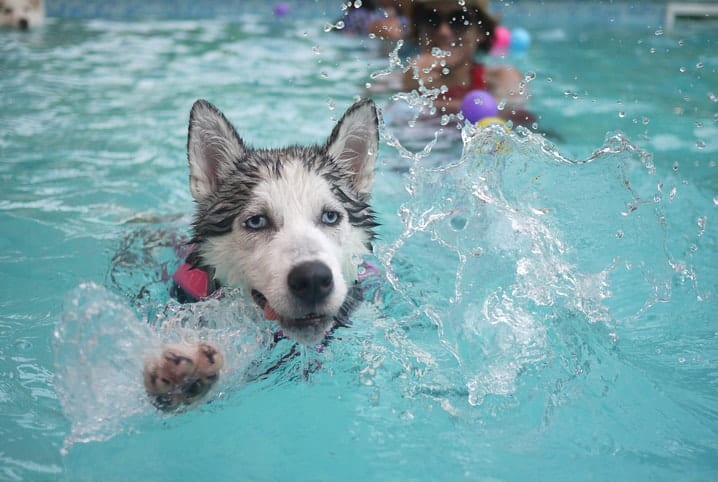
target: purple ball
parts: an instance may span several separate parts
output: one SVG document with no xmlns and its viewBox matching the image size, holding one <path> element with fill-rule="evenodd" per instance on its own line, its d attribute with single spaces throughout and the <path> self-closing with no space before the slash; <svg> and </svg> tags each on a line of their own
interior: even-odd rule
<svg viewBox="0 0 718 482">
<path fill-rule="evenodd" d="M 465 118 L 471 122 L 474 123 L 484 118 L 497 116 L 498 112 L 497 102 L 490 93 L 484 90 L 474 90 L 466 94 L 461 104 L 461 111 Z"/>
<path fill-rule="evenodd" d="M 290 11 L 290 8 L 288 4 L 284 3 L 279 3 L 274 6 L 273 11 L 274 15 L 278 17 L 282 17 L 288 15 Z"/>
</svg>

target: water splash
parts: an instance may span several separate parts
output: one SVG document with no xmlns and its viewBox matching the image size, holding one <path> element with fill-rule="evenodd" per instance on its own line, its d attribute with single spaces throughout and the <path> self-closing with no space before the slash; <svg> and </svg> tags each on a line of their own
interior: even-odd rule
<svg viewBox="0 0 718 482">
<path fill-rule="evenodd" d="M 72 428 L 61 451 L 66 454 L 73 444 L 106 440 L 122 433 L 138 432 L 162 422 L 167 418 L 153 407 L 145 393 L 142 379 L 143 359 L 158 350 L 162 343 L 207 340 L 218 346 L 225 355 L 225 367 L 210 399 L 219 400 L 237 390 L 250 374 L 250 369 L 273 339 L 272 327 L 260 322 L 254 322 L 253 309 L 230 292 L 220 298 L 187 305 L 170 302 L 153 323 L 139 320 L 127 301 L 95 283 L 84 283 L 68 294 L 64 315 L 54 331 L 53 343 L 56 373 L 55 384 L 64 413 L 71 423 Z"/>
<path fill-rule="evenodd" d="M 440 363 L 448 353 L 453 361 L 426 378 L 414 378 L 410 391 L 428 387 L 436 394 L 436 381 L 454 370 L 464 380 L 469 405 L 482 405 L 488 397 L 514 396 L 522 373 L 543 367 L 559 373 L 566 369 L 559 360 L 571 353 L 585 352 L 572 370 L 583 371 L 613 349 L 617 339 L 614 327 L 641 319 L 658 303 L 671 301 L 673 284 L 678 276 L 696 276 L 691 264 L 677 268 L 666 231 L 666 204 L 672 201 L 662 194 L 663 180 L 658 179 L 651 155 L 637 147 L 619 132 L 608 134 L 604 145 L 585 159 L 571 160 L 545 139 L 522 128 L 509 131 L 499 126 L 478 129 L 467 127 L 463 130 L 464 150 L 458 161 L 428 154 L 401 156 L 412 161 L 406 186 L 411 198 L 398 210 L 404 229 L 394 242 L 378 247 L 378 255 L 386 269 L 389 282 L 414 308 L 415 316 L 395 321 L 402 326 L 420 319 L 435 327 L 441 350 L 430 350 L 432 363 Z M 590 350 L 579 349 L 587 340 L 593 338 Z M 403 339 L 404 349 L 417 341 Z"/>
</svg>

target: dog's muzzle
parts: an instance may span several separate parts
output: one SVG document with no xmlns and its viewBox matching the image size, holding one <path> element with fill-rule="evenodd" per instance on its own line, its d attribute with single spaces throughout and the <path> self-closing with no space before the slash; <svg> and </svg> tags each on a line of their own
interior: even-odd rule
<svg viewBox="0 0 718 482">
<path fill-rule="evenodd" d="M 334 290 L 334 282 L 332 272 L 326 264 L 318 261 L 308 261 L 300 264 L 291 269 L 287 277 L 287 285 L 290 293 L 298 307 L 304 307 L 297 313 L 296 321 L 307 322 L 324 316 L 320 306 Z M 265 311 L 269 310 L 274 311 L 264 294 L 253 288 L 251 294 L 256 304 Z"/>
<path fill-rule="evenodd" d="M 326 264 L 316 261 L 311 261 L 302 263 L 296 266 L 290 271 L 287 281 L 291 294 L 295 297 L 303 304 L 310 306 L 314 306 L 323 301 L 332 293 L 334 286 L 332 272 Z"/>
<path fill-rule="evenodd" d="M 310 261 L 299 264 L 291 269 L 286 280 L 289 293 L 293 299 L 298 311 L 294 313 L 277 313 L 262 293 L 254 288 L 251 293 L 254 301 L 264 312 L 264 318 L 271 320 L 275 320 L 287 336 L 305 344 L 312 344 L 318 342 L 333 325 L 336 313 L 326 313 L 322 305 L 333 292 L 335 288 L 333 276 L 330 268 L 324 263 L 317 261 Z"/>
</svg>

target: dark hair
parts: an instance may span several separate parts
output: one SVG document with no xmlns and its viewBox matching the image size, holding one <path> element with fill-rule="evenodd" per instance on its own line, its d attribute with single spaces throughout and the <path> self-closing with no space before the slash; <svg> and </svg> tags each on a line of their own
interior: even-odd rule
<svg viewBox="0 0 718 482">
<path fill-rule="evenodd" d="M 467 13 L 472 25 L 477 28 L 484 35 L 484 39 L 477 44 L 477 49 L 486 52 L 490 50 L 494 40 L 494 31 L 498 23 L 495 18 L 490 15 L 479 6 L 470 4 L 460 7 Z M 419 37 L 420 33 L 419 25 L 421 22 L 422 16 L 428 13 L 430 9 L 420 3 L 415 3 L 411 17 L 412 38 L 419 44 Z"/>
</svg>

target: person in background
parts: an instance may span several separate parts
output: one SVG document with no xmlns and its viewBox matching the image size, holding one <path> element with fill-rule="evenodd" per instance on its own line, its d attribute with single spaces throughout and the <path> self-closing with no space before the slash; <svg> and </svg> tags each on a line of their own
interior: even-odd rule
<svg viewBox="0 0 718 482">
<path fill-rule="evenodd" d="M 406 91 L 416 90 L 421 86 L 430 89 L 442 89 L 434 103 L 439 114 L 455 114 L 461 111 L 461 102 L 467 93 L 477 89 L 488 91 L 504 108 L 499 111 L 499 116 L 516 124 L 529 125 L 535 121 L 532 115 L 523 109 L 529 95 L 522 74 L 512 66 L 487 66 L 475 61 L 476 53 L 488 53 L 491 47 L 494 30 L 498 21 L 488 13 L 488 0 L 414 0 L 411 18 L 412 36 L 421 52 L 410 60 L 410 67 L 403 75 L 403 86 Z"/>
<path fill-rule="evenodd" d="M 353 1 L 346 2 L 347 8 L 343 20 L 345 25 L 343 31 L 350 34 L 361 35 L 373 35 L 382 40 L 397 40 L 407 37 L 409 30 L 409 14 L 412 0 L 362 0 L 360 7 L 355 7 Z"/>
</svg>

